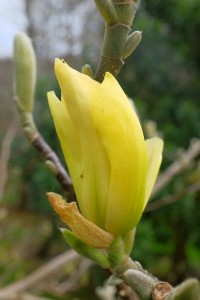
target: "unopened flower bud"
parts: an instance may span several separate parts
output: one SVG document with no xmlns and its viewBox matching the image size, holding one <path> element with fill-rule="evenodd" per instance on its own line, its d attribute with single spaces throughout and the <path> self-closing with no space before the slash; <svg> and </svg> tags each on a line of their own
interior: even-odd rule
<svg viewBox="0 0 200 300">
<path fill-rule="evenodd" d="M 124 235 L 131 231 L 138 223 L 152 191 L 159 169 L 162 157 L 163 141 L 157 137 L 145 141 L 139 120 L 130 102 L 116 80 L 110 73 L 106 73 L 104 81 L 100 83 L 83 74 L 72 69 L 63 61 L 56 59 L 55 70 L 62 94 L 61 102 L 53 92 L 48 93 L 49 103 L 57 132 L 72 180 L 81 213 L 86 219 L 105 231 L 115 235 Z"/>
<path fill-rule="evenodd" d="M 36 80 L 36 60 L 35 55 L 30 38 L 24 33 L 20 33 L 15 36 L 14 45 L 14 58 L 15 80 L 15 85 L 14 89 L 17 105 L 19 109 L 25 112 L 33 112 L 34 93 Z"/>
</svg>

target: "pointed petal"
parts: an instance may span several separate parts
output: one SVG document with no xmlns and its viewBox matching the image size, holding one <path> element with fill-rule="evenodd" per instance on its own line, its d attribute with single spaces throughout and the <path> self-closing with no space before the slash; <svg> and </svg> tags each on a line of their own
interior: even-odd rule
<svg viewBox="0 0 200 300">
<path fill-rule="evenodd" d="M 78 133 L 74 127 L 71 121 L 66 107 L 64 102 L 59 100 L 56 96 L 54 92 L 48 92 L 48 100 L 53 119 L 57 133 L 63 152 L 72 180 L 76 193 L 76 197 L 81 197 L 75 188 L 81 184 L 81 175 L 83 172 L 81 162 L 81 148 Z M 73 170 L 73 172 L 70 171 Z"/>
<path fill-rule="evenodd" d="M 101 249 L 105 249 L 109 247 L 113 240 L 114 236 L 111 234 L 103 230 L 91 222 L 86 219 L 81 215 L 75 202 L 67 203 L 60 195 L 51 192 L 47 194 L 52 205 L 55 211 L 59 214 L 61 218 L 71 229 L 75 233 L 87 244 L 96 248 Z"/>
<path fill-rule="evenodd" d="M 156 137 L 146 140 L 146 144 L 148 156 L 148 164 L 147 179 L 146 186 L 145 203 L 144 207 L 145 207 L 149 199 L 151 193 L 153 189 L 158 173 L 161 164 L 162 158 L 163 144 L 163 140 L 157 137 Z"/>
<path fill-rule="evenodd" d="M 76 127 L 81 130 L 90 128 L 91 124 L 90 102 L 91 94 L 94 89 L 100 85 L 99 83 L 92 79 L 88 76 L 77 71 L 71 68 L 63 61 L 56 59 L 55 62 L 55 72 L 63 95 L 64 101 L 67 107 L 71 120 L 75 123 Z M 80 116 L 85 116 L 82 120 Z"/>
<path fill-rule="evenodd" d="M 78 137 L 78 133 L 71 120 L 66 106 L 63 100 L 61 101 L 58 99 L 54 92 L 50 92 L 46 95 L 48 96 L 48 101 L 54 122 L 59 139 L 62 147 L 65 158 L 65 159 L 70 156 L 71 159 L 71 155 L 73 152 L 73 157 L 75 156 L 77 160 L 80 160 L 81 156 L 80 142 Z"/>
<path fill-rule="evenodd" d="M 91 94 L 101 85 L 87 76 L 76 71 L 71 68 L 65 63 L 57 59 L 55 63 L 55 70 L 63 95 L 63 101 L 65 104 L 70 120 L 76 131 L 76 135 L 73 135 L 73 131 L 68 139 L 79 139 L 81 156 L 78 162 L 82 171 L 74 175 L 74 171 L 73 166 L 70 161 L 70 157 L 66 154 L 66 160 L 74 185 L 81 212 L 87 219 L 92 221 L 99 226 L 104 227 L 105 212 L 110 174 L 110 168 L 108 159 L 104 150 L 99 140 L 91 112 Z M 65 123 L 62 123 L 65 131 Z"/>
<path fill-rule="evenodd" d="M 111 74 L 107 73 L 100 89 L 93 96 L 93 102 L 92 106 L 93 116 L 97 131 L 103 147 L 108 156 L 111 167 L 111 177 L 107 204 L 105 229 L 110 232 L 124 233 L 134 228 L 141 216 L 144 205 L 145 188 L 146 182 L 147 156 L 145 143 L 141 127 L 137 115 L 123 91 L 115 79 Z"/>
</svg>

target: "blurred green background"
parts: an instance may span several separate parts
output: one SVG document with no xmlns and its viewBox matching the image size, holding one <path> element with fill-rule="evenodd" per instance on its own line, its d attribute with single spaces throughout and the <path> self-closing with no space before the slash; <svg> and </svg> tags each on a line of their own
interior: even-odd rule
<svg viewBox="0 0 200 300">
<path fill-rule="evenodd" d="M 164 160 L 162 166 L 162 172 L 174 161 L 179 158 L 184 148 L 187 149 L 193 139 L 200 138 L 200 44 L 199 40 L 200 22 L 200 0 L 170 0 L 166 2 L 159 0 L 142 1 L 139 4 L 138 11 L 133 26 L 133 30 L 142 30 L 143 39 L 133 55 L 128 60 L 117 78 L 127 94 L 134 100 L 145 130 L 149 120 L 155 121 L 158 129 L 165 141 Z M 20 279 L 56 255 L 66 250 L 67 246 L 63 240 L 57 227 L 62 224 L 52 210 L 47 200 L 46 192 L 51 191 L 63 193 L 55 178 L 51 175 L 38 154 L 27 142 L 21 129 L 12 99 L 12 61 L 8 58 L 0 61 L 1 102 L 0 119 L 1 170 L 0 197 L 0 285 L 4 286 Z M 50 114 L 46 99 L 46 91 L 53 90 L 60 94 L 53 70 L 53 56 L 64 57 L 71 66 L 80 69 L 83 64 L 89 63 L 95 71 L 100 54 L 103 35 L 103 23 L 96 10 L 92 0 L 84 1 L 60 1 L 59 6 L 55 0 L 47 7 L 39 1 L 25 1 L 25 12 L 28 21 L 26 30 L 33 40 L 38 62 L 38 79 L 35 100 L 35 120 L 40 131 L 50 145 L 57 153 L 64 164 L 63 158 Z M 176 284 L 191 276 L 200 277 L 200 189 L 192 193 L 186 194 L 178 201 L 151 212 L 145 213 L 138 227 L 132 257 L 160 279 Z M 97 267 L 93 267 L 81 279 L 77 290 L 67 294 L 68 298 L 44 292 L 51 299 L 88 299 L 88 292 L 95 300 L 94 291 L 96 286 L 101 285 L 107 276 L 106 272 Z M 200 184 L 199 155 L 190 167 L 171 181 L 152 201 L 158 201 L 167 195 L 172 195 L 195 181 Z M 48 27 L 44 21 L 44 14 L 48 14 Z"/>
</svg>

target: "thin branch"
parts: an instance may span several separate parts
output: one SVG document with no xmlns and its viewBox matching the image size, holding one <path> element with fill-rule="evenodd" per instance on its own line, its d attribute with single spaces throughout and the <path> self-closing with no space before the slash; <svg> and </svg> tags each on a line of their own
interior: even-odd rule
<svg viewBox="0 0 200 300">
<path fill-rule="evenodd" d="M 174 162 L 160 175 L 159 176 L 154 188 L 152 195 L 152 197 L 154 196 L 161 190 L 177 175 L 181 173 L 189 167 L 195 158 L 199 155 L 200 155 L 200 140 L 195 140 L 188 149 L 184 152 L 180 158 Z"/>
<path fill-rule="evenodd" d="M 44 160 L 46 164 L 52 172 L 62 187 L 65 193 L 68 202 L 75 201 L 76 199 L 72 183 L 70 177 L 63 166 L 62 165 L 57 155 L 47 143 L 39 132 L 37 132 L 37 134 L 31 142 L 31 143 L 35 149 L 39 152 L 41 156 Z"/>
<path fill-rule="evenodd" d="M 17 296 L 11 297 L 13 298 L 5 299 L 8 300 L 49 300 L 49 298 L 33 295 L 28 293 L 24 293 L 24 294 Z"/>
<path fill-rule="evenodd" d="M 18 299 L 17 296 L 24 293 L 25 291 L 29 291 L 32 288 L 36 286 L 41 284 L 42 281 L 46 280 L 46 279 L 54 274 L 61 268 L 71 261 L 76 260 L 81 258 L 77 253 L 72 250 L 70 250 L 66 252 L 61 254 L 54 258 L 49 262 L 40 267 L 32 273 L 25 278 L 13 284 L 11 284 L 5 287 L 0 290 L 0 298 L 1 300 Z M 15 296 L 17 298 L 12 298 Z"/>
<path fill-rule="evenodd" d="M 171 204 L 180 200 L 186 196 L 186 195 L 194 193 L 200 190 L 200 183 L 198 183 L 184 187 L 176 192 L 176 193 L 169 195 L 168 195 L 160 200 L 159 200 L 152 202 L 149 203 L 145 210 L 145 212 L 150 212 L 156 210 L 160 208 Z"/>
<path fill-rule="evenodd" d="M 48 284 L 46 289 L 55 295 L 60 296 L 62 296 L 68 292 L 71 292 L 79 288 L 80 288 L 79 283 L 80 283 L 80 279 L 85 272 L 86 274 L 86 272 L 93 263 L 92 262 L 92 261 L 85 259 L 82 260 L 82 261 L 76 269 L 71 273 L 69 278 L 66 280 L 60 283 L 57 282 L 52 284 L 53 283 Z"/>
<path fill-rule="evenodd" d="M 15 122 L 12 122 L 9 127 L 2 141 L 1 147 L 0 158 L 0 203 L 1 201 L 5 190 L 6 182 L 7 184 L 8 172 L 8 165 L 10 157 L 11 151 L 11 146 L 13 141 L 16 134 L 16 126 Z"/>
<path fill-rule="evenodd" d="M 76 199 L 72 183 L 70 177 L 65 169 L 62 165 L 57 155 L 47 143 L 39 132 L 35 124 L 32 113 L 21 111 L 19 108 L 18 110 L 22 127 L 26 136 L 28 140 L 39 153 L 54 176 L 55 176 L 65 192 L 65 196 L 67 197 L 67 202 L 76 201 Z"/>
</svg>

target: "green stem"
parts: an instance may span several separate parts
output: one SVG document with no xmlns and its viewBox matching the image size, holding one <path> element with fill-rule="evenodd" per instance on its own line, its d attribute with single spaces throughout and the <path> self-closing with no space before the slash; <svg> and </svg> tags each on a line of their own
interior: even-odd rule
<svg viewBox="0 0 200 300">
<path fill-rule="evenodd" d="M 112 2 L 116 12 L 118 16 L 118 20 L 114 24 L 110 24 L 106 23 L 105 26 L 105 31 L 101 58 L 98 67 L 95 78 L 97 81 L 102 82 L 103 78 L 104 78 L 105 72 L 109 72 L 115 76 L 118 74 L 124 63 L 125 58 L 124 55 L 124 51 L 127 40 L 136 11 L 137 0 L 113 0 Z"/>
</svg>

